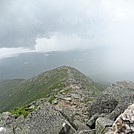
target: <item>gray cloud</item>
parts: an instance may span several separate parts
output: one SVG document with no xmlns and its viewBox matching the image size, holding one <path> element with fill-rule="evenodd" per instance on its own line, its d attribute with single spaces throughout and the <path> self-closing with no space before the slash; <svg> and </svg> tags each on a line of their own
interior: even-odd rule
<svg viewBox="0 0 134 134">
<path fill-rule="evenodd" d="M 63 51 L 68 50 L 74 50 L 73 52 L 78 52 L 82 50 L 86 56 L 75 58 L 73 62 L 81 62 L 79 66 L 83 65 L 86 68 L 92 68 L 90 71 L 93 73 L 111 73 L 115 74 L 120 72 L 122 73 L 129 72 L 134 72 L 134 62 L 133 64 L 134 54 L 133 52 L 134 48 L 134 10 L 133 6 L 134 4 L 134 0 L 69 0 L 0 0 L 0 59 L 7 57 L 17 56 L 21 53 L 36 52 Z M 33 58 L 34 62 L 36 60 Z M 71 56 L 73 57 L 73 53 Z"/>
<path fill-rule="evenodd" d="M 98 19 L 96 15 L 97 14 L 99 9 L 97 4 L 95 3 L 99 0 L 96 0 L 96 2 L 85 0 L 86 1 L 76 0 L 78 1 L 74 0 L 73 1 L 69 0 L 64 0 L 60 1 L 56 0 L 49 0 L 51 1 L 45 0 L 30 0 L 26 1 L 22 0 L 1 0 L 0 7 L 0 40 L 0 47 L 33 47 L 36 43 L 36 39 L 40 37 L 50 38 L 55 32 L 59 32 L 65 35 L 76 34 L 79 36 L 81 36 L 85 37 L 92 33 L 92 34 L 91 38 L 93 35 L 93 31 L 96 25 L 96 19 Z"/>
<path fill-rule="evenodd" d="M 130 45 L 134 43 L 133 34 L 134 29 L 133 22 L 134 24 L 134 19 L 133 7 L 134 1 L 130 0 L 129 2 L 126 0 L 93 0 L 61 0 L 63 1 L 55 0 L 26 0 L 28 1 L 20 0 L 1 0 L 0 3 L 0 48 L 5 47 L 21 47 L 34 48 L 35 45 L 40 45 L 36 43 L 41 38 L 49 39 L 57 37 L 57 32 L 61 35 L 69 38 L 76 37 L 81 38 L 82 41 L 87 43 L 88 40 L 88 46 L 109 45 L 113 46 L 120 45 Z M 77 42 L 74 43 L 76 46 Z M 78 43 L 78 47 L 80 46 Z"/>
<path fill-rule="evenodd" d="M 14 54 L 22 53 L 31 51 L 35 52 L 40 51 L 46 51 L 44 52 L 52 51 L 75 50 L 86 50 L 90 49 L 94 50 L 94 55 L 98 55 L 103 52 L 103 56 L 100 61 L 100 59 L 95 59 L 101 64 L 100 68 L 106 69 L 112 71 L 133 71 L 134 66 L 133 62 L 134 52 L 133 54 L 134 46 L 134 37 L 133 39 L 134 31 L 134 7 L 133 9 L 134 1 L 132 0 L 68 0 L 26 0 L 1 0 L 0 3 L 0 58 L 8 57 Z"/>
</svg>

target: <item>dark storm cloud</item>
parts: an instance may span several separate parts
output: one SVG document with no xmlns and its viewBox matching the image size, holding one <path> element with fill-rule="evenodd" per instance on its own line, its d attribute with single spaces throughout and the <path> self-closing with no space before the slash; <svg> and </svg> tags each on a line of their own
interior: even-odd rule
<svg viewBox="0 0 134 134">
<path fill-rule="evenodd" d="M 4 59 L 6 57 L 10 57 L 19 55 L 20 53 L 39 52 L 61 51 L 72 50 L 77 51 L 75 50 L 81 51 L 87 54 L 83 59 L 75 59 L 75 61 L 81 61 L 87 60 L 86 68 L 89 68 L 92 63 L 95 69 L 93 73 L 96 73 L 98 68 L 98 73 L 107 72 L 134 72 L 134 65 L 133 61 L 134 57 L 134 36 L 134 10 L 133 6 L 134 4 L 134 0 L 68 0 L 0 0 L 0 59 Z M 91 55 L 93 59 L 91 62 Z M 91 64 L 88 64 L 89 61 Z"/>
<path fill-rule="evenodd" d="M 0 47 L 33 47 L 35 44 L 36 38 L 43 37 L 50 38 L 53 33 L 57 32 L 61 32 L 64 34 L 70 34 L 75 33 L 82 34 L 83 31 L 86 32 L 88 28 L 84 25 L 87 23 L 87 24 L 91 23 L 89 19 L 85 15 L 83 11 L 82 12 L 80 11 L 84 9 L 80 7 L 81 1 L 79 0 L 70 1 L 62 0 L 64 1 L 54 0 L 5 0 L 1 0 L 0 5 Z"/>
</svg>

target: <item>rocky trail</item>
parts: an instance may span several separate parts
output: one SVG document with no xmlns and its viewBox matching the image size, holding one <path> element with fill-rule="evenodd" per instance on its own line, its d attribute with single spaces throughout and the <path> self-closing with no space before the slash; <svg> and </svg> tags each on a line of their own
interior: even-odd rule
<svg viewBox="0 0 134 134">
<path fill-rule="evenodd" d="M 67 75 L 66 79 L 63 84 L 65 85 L 60 90 L 56 88 L 53 89 L 53 94 L 50 94 L 48 97 L 36 100 L 27 105 L 22 108 L 13 110 L 17 113 L 9 112 L 4 112 L 0 114 L 0 134 L 130 134 L 134 134 L 134 83 L 127 81 L 122 81 L 114 83 L 109 86 L 103 91 L 99 93 L 95 89 L 94 83 L 89 79 L 83 75 L 76 73 L 76 70 L 72 70 L 69 68 L 64 67 L 67 71 Z M 84 86 L 88 84 L 86 83 L 91 83 L 87 86 Z"/>
</svg>

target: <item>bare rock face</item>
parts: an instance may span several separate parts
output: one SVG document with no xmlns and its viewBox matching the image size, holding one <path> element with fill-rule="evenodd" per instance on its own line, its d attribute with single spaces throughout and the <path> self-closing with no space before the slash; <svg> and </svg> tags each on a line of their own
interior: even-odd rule
<svg viewBox="0 0 134 134">
<path fill-rule="evenodd" d="M 89 114 L 89 118 L 90 118 L 96 114 L 96 113 L 100 114 L 104 113 L 105 114 L 110 114 L 116 107 L 118 103 L 116 99 L 115 101 L 115 98 L 112 96 L 108 94 L 104 93 L 103 93 L 98 97 L 97 98 L 94 102 L 93 100 L 93 103 L 89 104 L 88 109 Z"/>
<path fill-rule="evenodd" d="M 97 99 L 92 102 L 88 107 L 89 117 L 90 119 L 94 114 L 98 113 L 100 114 L 104 113 L 106 116 L 104 117 L 111 119 L 111 120 L 115 120 L 129 105 L 134 103 L 134 83 L 132 82 L 124 81 L 120 81 L 122 82 L 117 82 L 111 85 L 97 97 Z"/>
<path fill-rule="evenodd" d="M 117 118 L 112 127 L 112 131 L 107 133 L 108 134 L 130 134 L 134 133 L 134 104 L 133 104 L 127 108 L 124 112 L 125 113 L 123 113 Z"/>
<path fill-rule="evenodd" d="M 46 102 L 41 104 L 40 104 L 37 109 L 32 112 L 25 118 L 22 116 L 21 116 L 16 119 L 11 114 L 7 113 L 2 114 L 0 117 L 1 118 L 3 119 L 2 123 L 0 123 L 0 130 L 2 133 L 3 134 L 60 134 L 72 134 L 76 131 L 71 125 L 60 112 L 57 111 L 50 103 Z"/>
<path fill-rule="evenodd" d="M 113 121 L 103 117 L 99 117 L 96 121 L 95 127 L 96 133 L 97 134 L 103 134 L 109 131 L 113 124 Z"/>
</svg>

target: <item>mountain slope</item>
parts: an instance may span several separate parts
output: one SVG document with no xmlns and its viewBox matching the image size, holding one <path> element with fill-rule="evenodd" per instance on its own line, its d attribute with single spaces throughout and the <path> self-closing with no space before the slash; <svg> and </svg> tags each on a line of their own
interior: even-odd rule
<svg viewBox="0 0 134 134">
<path fill-rule="evenodd" d="M 18 88 L 19 84 L 19 83 L 23 81 L 23 79 L 13 79 L 11 80 L 6 80 L 0 81 L 0 109 L 1 107 L 0 112 L 2 108 L 3 109 L 4 109 L 10 100 L 9 99 L 15 92 L 16 94 L 16 89 Z"/>
<path fill-rule="evenodd" d="M 12 92 L 12 94 L 6 98 L 4 99 L 9 100 L 10 100 L 7 104 L 6 102 L 6 106 L 0 105 L 1 107 L 0 106 L 1 111 L 9 110 L 16 107 L 25 105 L 37 99 L 38 99 L 55 95 L 56 94 L 67 87 L 69 87 L 69 85 L 76 84 L 80 86 L 82 90 L 87 89 L 88 89 L 90 95 L 93 96 L 95 96 L 100 92 L 98 91 L 103 89 L 103 87 L 97 83 L 94 82 L 83 74 L 77 70 L 71 67 L 63 66 L 44 73 L 42 73 L 37 76 L 31 78 L 27 80 L 22 81 L 18 86 L 18 88 L 15 88 L 15 92 Z"/>
</svg>

